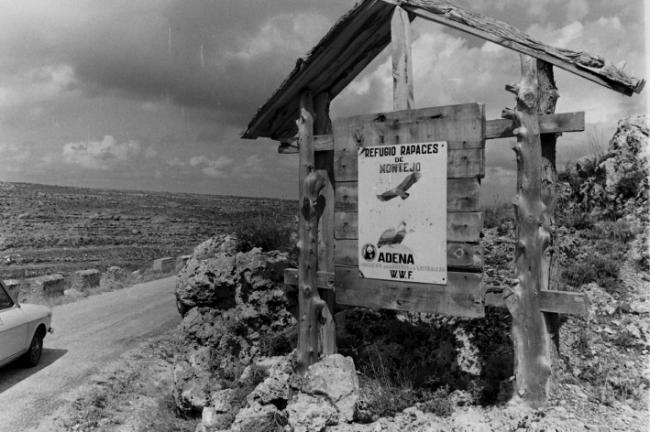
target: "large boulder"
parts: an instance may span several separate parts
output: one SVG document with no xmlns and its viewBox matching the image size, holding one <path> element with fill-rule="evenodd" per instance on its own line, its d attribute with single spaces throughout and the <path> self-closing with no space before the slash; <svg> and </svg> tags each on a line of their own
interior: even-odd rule
<svg viewBox="0 0 650 432">
<path fill-rule="evenodd" d="M 319 361 L 310 366 L 307 371 L 302 391 L 313 396 L 325 396 L 327 400 L 334 404 L 338 412 L 338 418 L 342 421 L 350 423 L 353 419 L 355 405 L 359 399 L 359 383 L 353 360 L 349 357 L 345 357 L 340 354 L 332 354 Z"/>
<path fill-rule="evenodd" d="M 92 288 L 96 288 L 100 286 L 101 272 L 97 269 L 87 269 L 85 270 L 80 270 L 73 273 L 71 277 L 71 287 L 81 291 L 87 290 Z"/>
<path fill-rule="evenodd" d="M 280 408 L 286 406 L 291 394 L 290 384 L 291 376 L 294 372 L 290 358 L 286 356 L 275 356 L 261 359 L 255 362 L 255 368 L 262 368 L 265 372 L 266 376 L 254 389 L 247 397 L 247 402 L 252 405 L 256 403 L 261 405 L 274 404 Z M 241 380 L 246 381 L 251 373 L 252 368 L 250 366 L 242 375 Z"/>
<path fill-rule="evenodd" d="M 287 407 L 288 421 L 294 432 L 317 432 L 324 431 L 326 427 L 338 424 L 338 415 L 337 410 L 327 398 L 323 396 L 314 396 L 302 393 L 298 393 Z"/>
<path fill-rule="evenodd" d="M 283 277 L 284 269 L 292 265 L 287 253 L 275 251 L 263 252 L 258 247 L 246 252 L 236 252 L 237 244 L 233 236 L 217 236 L 203 243 L 196 248 L 192 256 L 178 274 L 176 290 L 176 295 L 180 312 L 185 313 L 191 308 L 204 306 L 224 310 L 234 307 L 238 303 L 248 303 L 248 296 L 254 291 L 283 287 Z"/>
<path fill-rule="evenodd" d="M 237 286 L 237 277 L 235 273 L 235 257 L 225 254 L 221 254 L 217 257 L 200 260 L 191 258 L 186 265 L 179 273 L 177 277 L 176 294 L 177 299 L 187 310 L 197 306 L 207 306 L 220 309 L 228 309 L 235 306 L 235 297 Z"/>
<path fill-rule="evenodd" d="M 618 202 L 623 205 L 630 200 L 647 202 L 648 184 L 648 139 L 650 132 L 646 116 L 633 116 L 619 122 L 616 132 L 609 144 L 608 151 L 598 166 L 605 171 L 605 191 L 610 201 Z"/>
<path fill-rule="evenodd" d="M 232 432 L 282 432 L 287 422 L 286 416 L 275 405 L 259 405 L 255 404 L 241 409 L 237 414 L 230 430 Z"/>
<path fill-rule="evenodd" d="M 201 347 L 192 351 L 174 365 L 173 376 L 174 383 L 173 392 L 174 399 L 178 408 L 184 412 L 189 413 L 200 413 L 210 400 L 212 392 L 220 390 L 221 388 L 217 380 L 214 379 L 211 371 L 212 367 L 211 352 L 210 347 Z"/>
<path fill-rule="evenodd" d="M 642 218 L 646 216 L 649 190 L 648 140 L 650 130 L 645 116 L 634 116 L 619 121 L 617 129 L 610 142 L 606 153 L 602 155 L 586 156 L 578 160 L 568 172 L 561 175 L 561 180 L 565 180 L 568 191 L 563 198 L 569 208 L 565 211 L 588 213 L 612 219 L 616 219 L 632 214 Z"/>
<path fill-rule="evenodd" d="M 223 401 L 223 388 L 236 386 L 242 382 L 242 373 L 259 358 L 270 355 L 282 355 L 292 351 L 294 342 L 286 344 L 286 336 L 296 324 L 296 320 L 287 309 L 287 299 L 282 289 L 284 269 L 291 264 L 286 254 L 275 251 L 265 253 L 257 248 L 245 253 L 238 253 L 221 243 L 212 241 L 200 249 L 180 272 L 177 284 L 177 299 L 188 307 L 179 328 L 186 346 L 186 354 L 178 358 L 174 378 L 174 395 L 178 408 L 183 412 L 196 414 Z M 255 367 L 269 370 L 268 377 L 259 383 L 250 384 L 252 390 L 259 384 L 259 389 L 251 396 L 249 404 L 265 405 L 279 398 L 288 398 L 287 379 L 292 368 L 287 364 L 281 367 L 264 363 Z M 205 411 L 210 425 L 213 421 L 221 425 L 227 417 L 212 415 L 212 411 Z M 198 346 L 207 362 L 197 362 L 195 352 Z M 245 402 L 245 398 L 233 404 L 237 405 Z M 206 373 L 211 378 L 206 381 Z"/>
<path fill-rule="evenodd" d="M 191 257 L 199 260 L 214 257 L 222 253 L 233 255 L 236 253 L 238 244 L 236 237 L 229 235 L 218 235 L 207 240 L 196 246 Z"/>
</svg>

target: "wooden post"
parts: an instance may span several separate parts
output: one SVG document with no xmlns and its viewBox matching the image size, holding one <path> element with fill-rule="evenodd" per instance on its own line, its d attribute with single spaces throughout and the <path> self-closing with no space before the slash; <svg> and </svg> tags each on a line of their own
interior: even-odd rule
<svg viewBox="0 0 650 432">
<path fill-rule="evenodd" d="M 410 20 L 408 16 L 408 12 L 396 5 L 393 13 L 391 23 L 392 70 L 393 80 L 393 108 L 396 111 L 414 108 L 413 78 L 411 48 Z"/>
<path fill-rule="evenodd" d="M 299 370 L 305 371 L 308 366 L 319 359 L 319 340 L 321 323 L 323 319 L 322 312 L 326 304 L 319 296 L 317 286 L 318 256 L 318 219 L 319 207 L 323 207 L 319 201 L 320 193 L 327 183 L 328 179 L 315 170 L 315 164 L 313 146 L 313 101 L 310 93 L 306 92 L 301 95 L 299 116 L 297 120 L 300 155 L 299 179 L 300 183 L 299 202 L 299 238 L 298 247 L 300 251 L 299 260 L 299 319 L 298 356 Z"/>
<path fill-rule="evenodd" d="M 541 290 L 546 291 L 558 288 L 551 286 L 552 276 L 558 272 L 554 243 L 555 223 L 554 214 L 555 208 L 557 176 L 556 163 L 556 144 L 559 133 L 541 134 L 541 149 L 543 161 L 542 199 L 550 216 L 551 245 L 545 251 L 543 258 L 543 273 Z M 540 59 L 536 60 L 538 76 L 540 101 L 539 114 L 554 114 L 556 110 L 556 105 L 559 94 L 554 78 L 553 65 Z M 560 314 L 547 312 L 545 316 L 547 328 L 550 334 L 557 354 L 559 349 Z"/>
<path fill-rule="evenodd" d="M 521 55 L 522 78 L 519 84 L 506 85 L 506 89 L 516 94 L 516 106 L 514 110 L 509 109 L 503 110 L 502 117 L 511 119 L 516 127 L 515 132 L 517 143 L 514 149 L 516 154 L 518 174 L 518 190 L 513 202 L 516 212 L 516 217 L 519 236 L 515 250 L 516 275 L 518 282 L 505 296 L 505 303 L 512 317 L 512 336 L 515 354 L 515 394 L 512 403 L 520 402 L 531 407 L 543 406 L 547 401 L 551 373 L 549 336 L 546 329 L 545 320 L 540 308 L 540 291 L 543 286 L 543 258 L 545 250 L 550 246 L 550 215 L 542 199 L 542 181 L 543 169 L 538 112 L 539 108 L 538 77 L 536 63 L 533 58 Z"/>
<path fill-rule="evenodd" d="M 334 181 L 334 153 L 332 149 L 325 151 L 316 151 L 315 156 L 315 167 L 320 174 L 328 180 L 321 193 L 324 198 L 324 207 L 320 219 L 318 254 L 318 270 L 327 272 L 334 273 L 334 204 L 335 200 Z M 335 291 L 331 289 L 319 289 L 319 294 L 326 304 L 323 314 L 324 322 L 321 328 L 319 350 L 322 355 L 332 354 L 336 352 L 336 341 L 335 326 L 333 317 L 335 300 Z M 324 92 L 317 95 L 314 99 L 314 133 L 320 135 L 327 135 L 332 133 L 332 126 L 329 113 L 330 103 L 329 93 Z"/>
</svg>

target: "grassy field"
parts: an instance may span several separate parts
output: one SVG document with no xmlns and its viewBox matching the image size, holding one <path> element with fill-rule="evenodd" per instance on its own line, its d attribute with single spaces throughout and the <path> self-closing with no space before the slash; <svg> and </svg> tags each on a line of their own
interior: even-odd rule
<svg viewBox="0 0 650 432">
<path fill-rule="evenodd" d="M 92 189 L 20 183 L 0 183 L 0 276 L 4 279 L 30 277 L 54 273 L 67 274 L 80 269 L 97 268 L 102 270 L 114 264 L 133 271 L 149 265 L 154 258 L 189 253 L 197 244 L 215 234 L 230 232 L 234 225 L 268 219 L 264 215 L 272 215 L 272 220 L 291 220 L 296 210 L 296 202 L 286 200 L 220 196 Z"/>
</svg>

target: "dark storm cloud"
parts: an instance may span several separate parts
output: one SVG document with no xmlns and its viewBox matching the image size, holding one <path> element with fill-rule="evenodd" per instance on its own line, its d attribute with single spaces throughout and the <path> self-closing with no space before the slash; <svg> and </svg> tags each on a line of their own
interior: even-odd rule
<svg viewBox="0 0 650 432">
<path fill-rule="evenodd" d="M 158 8 L 150 8 L 145 13 L 138 13 L 137 6 L 120 5 L 120 11 L 91 28 L 70 50 L 77 76 L 91 95 L 106 92 L 120 92 L 128 97 L 146 99 L 167 98 L 183 106 L 227 112 L 230 121 L 244 122 L 284 78 L 294 64 L 297 57 L 305 53 L 322 35 L 335 18 L 350 6 L 348 1 L 323 2 L 299 0 L 265 1 L 175 1 Z"/>
</svg>

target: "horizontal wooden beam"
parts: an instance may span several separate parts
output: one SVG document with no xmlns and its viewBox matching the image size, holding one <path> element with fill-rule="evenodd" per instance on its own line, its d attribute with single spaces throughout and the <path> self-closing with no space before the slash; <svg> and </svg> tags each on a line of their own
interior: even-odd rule
<svg viewBox="0 0 650 432">
<path fill-rule="evenodd" d="M 581 315 L 582 316 L 587 315 L 589 307 L 589 302 L 586 296 L 580 293 L 573 292 L 549 290 L 550 291 L 540 291 L 540 308 L 542 312 L 549 312 L 561 314 Z M 488 291 L 485 297 L 485 305 L 495 307 L 506 308 L 502 292 L 494 292 Z"/>
<path fill-rule="evenodd" d="M 313 140 L 313 145 L 314 151 L 329 151 L 333 150 L 334 146 L 333 142 L 333 138 L 331 134 L 325 135 L 314 135 Z M 299 154 L 299 148 L 297 143 L 297 139 L 292 139 L 285 141 L 281 142 L 278 148 L 278 153 L 283 154 Z"/>
<path fill-rule="evenodd" d="M 568 113 L 547 114 L 539 116 L 540 124 L 540 133 L 543 134 L 573 132 L 581 132 L 585 130 L 585 112 L 570 112 Z M 486 121 L 486 140 L 513 137 L 514 126 L 512 120 L 504 119 L 494 119 Z M 334 144 L 332 135 L 316 135 L 314 138 L 314 147 L 316 151 L 320 151 L 333 150 Z M 468 148 L 468 144 L 461 142 L 457 143 L 452 142 L 449 148 L 461 148 L 464 144 L 464 148 Z M 280 152 L 284 154 L 297 154 L 299 149 L 292 147 Z"/>
<path fill-rule="evenodd" d="M 586 296 L 580 293 L 560 291 L 541 291 L 540 296 L 540 311 L 564 314 L 579 315 L 583 316 L 588 314 L 589 306 L 589 302 Z M 484 294 L 484 305 L 493 307 L 505 308 L 502 292 L 495 292 L 491 291 Z M 318 289 L 335 289 L 335 275 L 327 272 L 318 272 Z M 298 269 L 285 269 L 284 274 L 284 283 L 288 285 L 298 285 Z"/>
<path fill-rule="evenodd" d="M 447 315 L 477 318 L 484 316 L 482 274 L 476 273 L 448 272 L 448 283 L 444 285 L 439 285 L 381 280 L 369 279 L 361 277 L 357 268 L 337 266 L 335 275 L 336 295 L 336 302 L 340 304 L 368 307 L 378 309 L 384 309 L 443 314 Z"/>
<path fill-rule="evenodd" d="M 539 116 L 540 126 L 540 133 L 544 134 L 570 132 L 580 132 L 585 130 L 585 116 L 584 112 L 570 112 L 572 113 L 549 114 Z M 486 120 L 486 139 L 491 139 L 513 137 L 514 124 L 510 119 L 505 119 Z"/>
<path fill-rule="evenodd" d="M 470 178 L 483 177 L 485 172 L 484 150 L 480 149 L 452 150 L 448 150 L 447 167 L 447 178 Z M 337 181 L 356 181 L 358 178 L 358 156 L 356 151 L 336 151 L 334 156 L 335 160 L 335 175 Z"/>
</svg>

